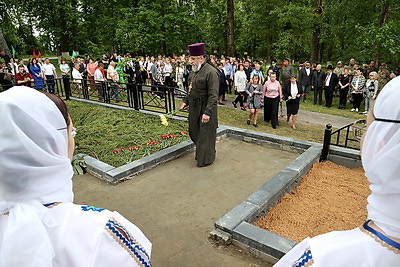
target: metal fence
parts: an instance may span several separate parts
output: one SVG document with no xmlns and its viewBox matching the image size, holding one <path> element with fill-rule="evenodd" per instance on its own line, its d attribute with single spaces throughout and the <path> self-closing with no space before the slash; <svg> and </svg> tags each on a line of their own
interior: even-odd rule
<svg viewBox="0 0 400 267">
<path fill-rule="evenodd" d="M 332 132 L 332 124 L 327 124 L 324 132 L 324 136 L 323 149 L 321 154 L 320 161 L 324 161 L 328 159 L 329 149 L 331 145 L 358 150 L 360 150 L 359 141 L 354 135 L 354 130 L 358 130 L 354 123 L 349 124 L 344 126 Z"/>
<path fill-rule="evenodd" d="M 49 91 L 59 96 L 68 100 L 72 97 L 105 103 L 133 108 L 137 110 L 147 110 L 162 113 L 170 113 L 176 111 L 179 106 L 178 99 L 184 98 L 187 93 L 179 88 L 164 86 L 166 85 L 150 85 L 131 83 L 105 81 L 101 82 L 88 79 L 73 79 L 68 76 L 64 76 L 53 80 L 44 80 L 43 83 L 32 82 L 31 87 Z M 187 116 L 187 111 L 179 111 L 178 116 Z"/>
</svg>

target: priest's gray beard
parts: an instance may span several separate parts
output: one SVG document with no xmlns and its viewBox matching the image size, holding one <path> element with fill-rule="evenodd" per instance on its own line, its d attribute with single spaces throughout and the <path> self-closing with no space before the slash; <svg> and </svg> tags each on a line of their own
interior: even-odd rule
<svg viewBox="0 0 400 267">
<path fill-rule="evenodd" d="M 200 63 L 196 65 L 192 65 L 192 71 L 194 72 L 198 72 L 199 71 L 201 67 L 201 63 Z"/>
</svg>

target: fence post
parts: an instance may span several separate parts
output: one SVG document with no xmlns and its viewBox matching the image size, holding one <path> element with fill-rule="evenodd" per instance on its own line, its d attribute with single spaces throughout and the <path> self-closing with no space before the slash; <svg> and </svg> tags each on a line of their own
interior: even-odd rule
<svg viewBox="0 0 400 267">
<path fill-rule="evenodd" d="M 65 98 L 66 100 L 70 100 L 70 93 L 71 95 L 70 88 L 70 80 L 68 75 L 63 75 L 62 78 L 63 78 L 63 82 L 64 88 Z"/>
<path fill-rule="evenodd" d="M 327 160 L 329 151 L 330 144 L 331 140 L 332 126 L 331 124 L 327 124 L 324 133 L 324 138 L 323 147 L 320 159 L 320 162 Z"/>
</svg>

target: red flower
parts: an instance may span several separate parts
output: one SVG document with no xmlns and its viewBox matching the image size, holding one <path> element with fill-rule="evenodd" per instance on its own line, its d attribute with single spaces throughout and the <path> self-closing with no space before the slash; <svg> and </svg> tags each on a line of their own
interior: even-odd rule
<svg viewBox="0 0 400 267">
<path fill-rule="evenodd" d="M 119 153 L 119 151 L 118 150 L 114 150 L 111 152 L 115 155 Z"/>
<path fill-rule="evenodd" d="M 120 150 L 122 152 L 126 149 L 123 147 L 121 147 Z"/>
<path fill-rule="evenodd" d="M 148 146 L 152 146 L 157 144 L 159 143 L 155 141 L 151 141 L 146 143 Z"/>
<path fill-rule="evenodd" d="M 185 132 L 181 131 L 178 133 L 181 135 L 187 135 Z"/>
</svg>

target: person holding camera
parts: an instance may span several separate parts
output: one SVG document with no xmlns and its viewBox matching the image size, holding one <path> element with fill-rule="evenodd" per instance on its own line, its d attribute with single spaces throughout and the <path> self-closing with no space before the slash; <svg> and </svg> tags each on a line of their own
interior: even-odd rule
<svg viewBox="0 0 400 267">
<path fill-rule="evenodd" d="M 13 85 L 13 77 L 12 72 L 5 62 L 1 62 L 0 65 L 0 85 L 2 86 L 2 90 L 6 90 L 12 87 Z"/>
<path fill-rule="evenodd" d="M 364 94 L 365 98 L 365 112 L 364 110 L 363 114 L 367 115 L 369 111 L 373 106 L 377 95 L 378 90 L 378 86 L 379 82 L 376 80 L 378 76 L 377 72 L 373 71 L 369 73 L 369 78 L 366 83 Z"/>
<path fill-rule="evenodd" d="M 33 76 L 28 72 L 26 72 L 25 67 L 24 65 L 19 65 L 18 68 L 18 72 L 15 76 L 14 78 L 17 85 L 31 87 L 31 82 L 35 81 L 34 80 Z"/>
</svg>

